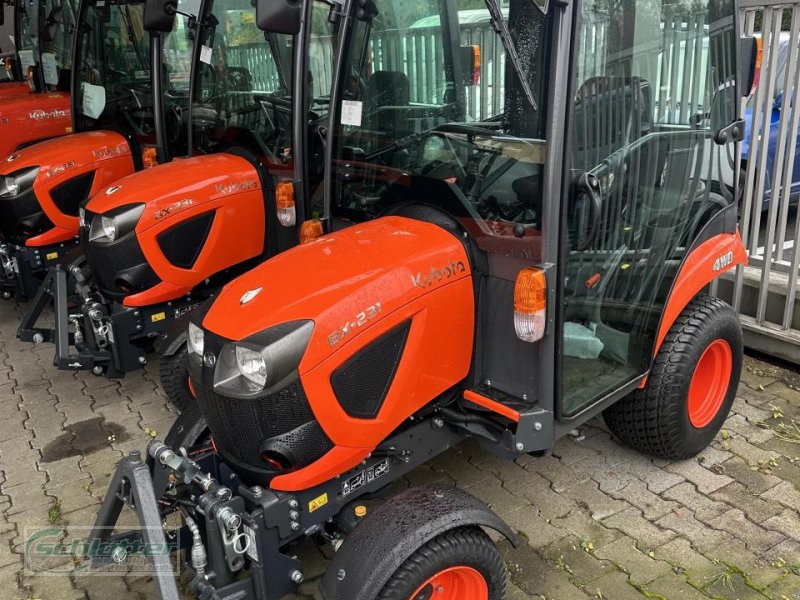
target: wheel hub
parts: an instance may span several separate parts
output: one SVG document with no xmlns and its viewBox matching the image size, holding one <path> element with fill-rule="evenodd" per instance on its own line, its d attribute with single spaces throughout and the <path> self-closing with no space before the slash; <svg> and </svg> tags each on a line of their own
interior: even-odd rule
<svg viewBox="0 0 800 600">
<path fill-rule="evenodd" d="M 456 566 L 439 572 L 427 581 L 411 596 L 409 600 L 488 600 L 489 592 L 487 583 L 483 575 L 473 568 L 464 566 Z"/>
</svg>

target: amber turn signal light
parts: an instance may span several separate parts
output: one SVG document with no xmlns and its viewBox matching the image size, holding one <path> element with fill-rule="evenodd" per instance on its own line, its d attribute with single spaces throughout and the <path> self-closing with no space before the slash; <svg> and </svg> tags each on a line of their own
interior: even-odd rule
<svg viewBox="0 0 800 600">
<path fill-rule="evenodd" d="M 158 160 L 156 147 L 152 146 L 147 146 L 142 149 L 142 163 L 144 168 L 150 168 L 154 167 L 158 165 Z"/>
<path fill-rule="evenodd" d="M 544 271 L 534 267 L 527 267 L 518 273 L 514 290 L 514 322 L 516 333 L 519 339 L 528 342 L 536 342 L 544 336 L 546 321 L 546 280 Z"/>
<path fill-rule="evenodd" d="M 321 221 L 317 219 L 312 219 L 302 223 L 300 234 L 300 243 L 303 244 L 309 243 L 317 239 L 323 235 L 323 227 Z"/>
<path fill-rule="evenodd" d="M 296 225 L 296 212 L 294 190 L 292 181 L 279 181 L 276 186 L 276 208 L 278 220 L 280 224 L 287 227 Z"/>
</svg>

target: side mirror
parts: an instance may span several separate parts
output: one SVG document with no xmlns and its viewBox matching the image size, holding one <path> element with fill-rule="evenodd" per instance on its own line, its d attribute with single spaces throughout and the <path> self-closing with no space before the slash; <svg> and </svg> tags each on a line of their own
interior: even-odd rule
<svg viewBox="0 0 800 600">
<path fill-rule="evenodd" d="M 54 7 L 50 12 L 45 22 L 44 28 L 42 32 L 42 36 L 46 42 L 51 42 L 55 40 L 59 28 L 63 20 L 63 7 Z"/>
<path fill-rule="evenodd" d="M 294 35 L 299 34 L 302 17 L 302 0 L 256 0 L 256 23 L 259 29 L 271 33 Z"/>
<path fill-rule="evenodd" d="M 742 97 L 746 97 L 750 95 L 757 84 L 759 79 L 762 53 L 762 39 L 751 36 L 742 36 L 739 41 L 739 71 L 738 76 L 740 88 L 739 93 Z"/>
<path fill-rule="evenodd" d="M 173 30 L 177 12 L 177 0 L 147 0 L 145 4 L 143 19 L 143 26 L 146 31 L 153 33 L 161 32 L 167 33 Z"/>
</svg>

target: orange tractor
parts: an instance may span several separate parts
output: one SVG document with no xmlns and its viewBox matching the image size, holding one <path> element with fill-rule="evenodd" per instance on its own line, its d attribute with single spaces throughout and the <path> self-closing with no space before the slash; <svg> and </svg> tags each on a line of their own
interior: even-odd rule
<svg viewBox="0 0 800 600">
<path fill-rule="evenodd" d="M 88 198 L 126 175 L 155 165 L 187 152 L 188 132 L 182 116 L 188 105 L 192 33 L 188 17 L 181 17 L 170 31 L 149 33 L 144 29 L 145 3 L 141 0 L 121 3 L 87 0 L 82 2 L 78 16 L 74 63 L 72 73 L 74 134 L 39 143 L 16 152 L 0 163 L 0 228 L 2 233 L 0 283 L 3 296 L 25 299 L 35 295 L 49 267 L 60 263 L 77 248 L 81 206 Z"/>
<path fill-rule="evenodd" d="M 151 441 L 144 460 L 137 452 L 121 460 L 91 535 L 111 552 L 93 557 L 88 569 L 123 562 L 147 541 L 160 599 L 178 598 L 170 550 L 183 549 L 193 591 L 201 598 L 277 600 L 295 591 L 305 574 L 296 546 L 308 537 L 330 545 L 335 554 L 320 584 L 325 600 L 502 600 L 508 578 L 502 558 L 484 529 L 493 529 L 516 543 L 516 536 L 489 508 L 461 490 L 445 487 L 412 488 L 389 498 L 373 511 L 365 507 L 401 476 L 468 437 L 504 459 L 547 452 L 559 438 L 600 414 L 621 442 L 664 459 L 684 459 L 701 451 L 718 432 L 733 402 L 742 364 L 742 335 L 736 312 L 702 290 L 724 271 L 747 260 L 737 229 L 736 196 L 713 180 L 714 164 L 743 138 L 739 91 L 748 91 L 754 61 L 752 40 L 739 40 L 738 9 L 732 2 L 681 4 L 620 0 L 610 14 L 593 2 L 485 1 L 481 8 L 455 0 L 351 0 L 331 4 L 327 21 L 336 24 L 336 51 L 326 143 L 325 179 L 314 239 L 274 257 L 233 281 L 189 316 L 189 371 L 196 402 L 181 415 L 164 442 Z M 110 535 L 124 505 L 134 509 L 143 527 L 137 535 Z M 276 23 L 293 18 L 296 3 L 265 0 Z"/>
<path fill-rule="evenodd" d="M 22 340 L 55 342 L 55 365 L 66 370 L 85 369 L 114 378 L 143 367 L 154 347 L 161 352 L 162 380 L 173 402 L 180 408 L 193 401 L 188 385 L 185 315 L 220 289 L 223 284 L 282 250 L 297 245 L 308 199 L 319 189 L 328 101 L 332 50 L 331 25 L 320 19 L 320 28 L 313 33 L 291 27 L 263 32 L 249 0 L 198 3 L 192 18 L 196 24 L 190 96 L 186 118 L 193 156 L 114 180 L 112 185 L 100 186 L 81 207 L 80 249 L 84 257 L 71 265 L 52 269 L 17 333 Z M 146 28 L 169 30 L 177 16 L 173 3 L 154 0 L 147 3 Z M 35 327 L 40 315 L 52 300 L 55 311 L 55 327 L 48 329 Z M 307 8 L 327 15 L 327 4 L 312 1 Z"/>
</svg>

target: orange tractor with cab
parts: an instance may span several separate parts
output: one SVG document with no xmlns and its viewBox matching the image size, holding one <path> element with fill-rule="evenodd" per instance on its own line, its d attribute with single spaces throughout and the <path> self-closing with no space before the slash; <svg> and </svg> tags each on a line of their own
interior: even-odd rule
<svg viewBox="0 0 800 600">
<path fill-rule="evenodd" d="M 331 546 L 334 556 L 320 584 L 325 600 L 501 600 L 505 595 L 507 569 L 485 528 L 517 542 L 515 534 L 485 505 L 459 489 L 427 486 L 403 491 L 369 512 L 363 502 L 378 497 L 408 472 L 468 437 L 502 458 L 546 453 L 556 440 L 600 414 L 621 442 L 664 459 L 684 459 L 701 451 L 718 432 L 733 402 L 742 362 L 742 333 L 735 311 L 703 290 L 723 272 L 748 260 L 737 230 L 736 196 L 713 180 L 713 163 L 743 138 L 739 91 L 749 91 L 755 57 L 752 40 L 739 40 L 738 7 L 731 2 L 617 1 L 611 9 L 594 1 L 485 0 L 480 9 L 459 0 L 349 0 L 331 3 L 326 21 L 337 25 L 322 197 L 313 199 L 306 230 L 316 234 L 237 278 L 191 314 L 187 332 L 190 376 L 195 399 L 164 440 L 121 460 L 91 535 L 113 552 L 92 559 L 86 568 L 99 568 L 136 554 L 134 539 L 163 550 L 150 556 L 160 599 L 179 598 L 170 559 L 181 560 L 192 577 L 190 587 L 200 598 L 277 600 L 295 591 L 306 575 L 296 547 L 309 537 Z M 134 509 L 143 527 L 137 534 L 110 535 L 125 505 Z M 293 18 L 296 2 L 261 0 L 276 23 Z M 465 36 L 476 48 L 463 51 Z"/>
</svg>

